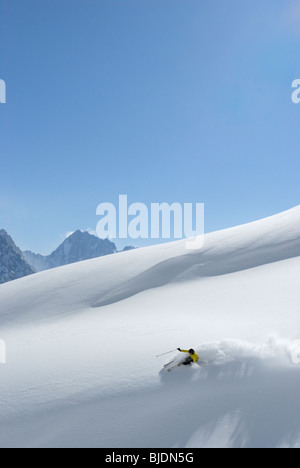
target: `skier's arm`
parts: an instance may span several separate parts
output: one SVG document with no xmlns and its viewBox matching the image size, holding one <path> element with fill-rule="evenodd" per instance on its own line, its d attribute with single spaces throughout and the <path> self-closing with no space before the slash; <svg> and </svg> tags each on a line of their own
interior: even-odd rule
<svg viewBox="0 0 300 468">
<path fill-rule="evenodd" d="M 186 353 L 189 353 L 189 350 L 185 350 L 178 348 L 178 351 Z"/>
</svg>

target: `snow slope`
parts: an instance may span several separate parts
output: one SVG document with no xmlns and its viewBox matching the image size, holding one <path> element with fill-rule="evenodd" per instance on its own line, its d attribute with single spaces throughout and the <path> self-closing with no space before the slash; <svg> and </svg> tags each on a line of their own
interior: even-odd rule
<svg viewBox="0 0 300 468">
<path fill-rule="evenodd" d="M 7 365 L 0 365 L 0 447 L 257 447 L 300 446 L 300 401 L 298 395 L 300 368 L 297 364 L 300 347 L 299 279 L 300 273 L 300 206 L 282 214 L 246 225 L 206 235 L 203 249 L 194 251 L 186 250 L 185 241 L 126 252 L 47 271 L 0 286 L 0 338 L 5 340 L 7 348 Z M 179 346 L 185 348 L 196 347 L 201 357 L 209 362 L 206 366 L 181 367 L 170 373 L 162 369 L 164 362 L 177 357 L 178 353 L 160 358 L 154 356 Z"/>
</svg>

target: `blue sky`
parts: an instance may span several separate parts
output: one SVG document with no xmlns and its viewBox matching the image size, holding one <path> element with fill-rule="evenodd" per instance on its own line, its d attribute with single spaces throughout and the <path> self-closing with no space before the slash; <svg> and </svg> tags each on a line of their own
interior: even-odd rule
<svg viewBox="0 0 300 468">
<path fill-rule="evenodd" d="M 193 202 L 204 202 L 206 207 L 206 232 L 247 222 L 282 211 L 299 204 L 300 134 L 299 130 L 300 106 L 291 103 L 292 81 L 300 77 L 300 10 L 298 1 L 281 0 L 45 0 L 0 0 L 0 77 L 7 83 L 7 105 L 0 104 L 0 225 L 9 232 L 20 247 L 45 254 L 57 247 L 68 231 L 97 227 L 96 206 L 102 202 L 117 202 L 119 194 L 127 194 L 130 202 Z"/>
</svg>

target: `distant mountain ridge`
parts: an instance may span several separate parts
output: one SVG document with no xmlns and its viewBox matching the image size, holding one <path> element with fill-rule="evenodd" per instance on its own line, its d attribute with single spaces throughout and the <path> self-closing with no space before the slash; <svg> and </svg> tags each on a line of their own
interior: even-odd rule
<svg viewBox="0 0 300 468">
<path fill-rule="evenodd" d="M 23 252 L 17 247 L 12 239 L 3 228 L 0 232 L 0 284 L 4 283 L 30 275 L 34 273 L 90 259 L 118 253 L 116 245 L 108 239 L 101 239 L 87 232 L 83 232 L 79 230 L 70 235 L 56 250 L 49 255 L 45 256 L 28 251 Z M 123 251 L 133 250 L 136 247 L 128 246 L 123 249 Z"/>
<path fill-rule="evenodd" d="M 36 272 L 50 269 L 69 264 L 75 263 L 81 261 L 113 254 L 117 252 L 117 248 L 114 243 L 107 239 L 104 240 L 85 232 L 78 230 L 72 234 L 53 252 L 49 255 L 45 256 L 27 251 L 23 252 L 24 257 L 26 260 Z"/>
<path fill-rule="evenodd" d="M 1 229 L 0 232 L 0 284 L 27 276 L 34 273 L 33 269 L 26 261 L 20 249 L 17 247 L 12 239 L 5 230 Z"/>
<path fill-rule="evenodd" d="M 12 239 L 3 228 L 0 232 L 0 284 L 24 277 L 31 274 L 42 271 L 86 260 L 114 254 L 119 252 L 115 244 L 108 239 L 101 239 L 89 233 L 78 230 L 65 239 L 61 245 L 53 252 L 49 255 L 45 256 L 28 251 L 23 252 L 17 247 Z M 121 251 L 126 251 L 134 249 L 136 247 L 128 246 Z"/>
</svg>

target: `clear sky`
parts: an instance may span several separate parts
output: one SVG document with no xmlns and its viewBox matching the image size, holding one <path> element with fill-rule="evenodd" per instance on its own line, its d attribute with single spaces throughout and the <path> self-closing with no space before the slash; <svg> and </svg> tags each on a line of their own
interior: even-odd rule
<svg viewBox="0 0 300 468">
<path fill-rule="evenodd" d="M 206 206 L 206 232 L 247 222 L 285 210 L 299 204 L 300 146 L 300 105 L 291 103 L 292 81 L 300 77 L 300 1 L 286 0 L 0 0 L 0 76 L 7 84 L 7 104 L 0 104 L 0 226 L 8 231 L 20 248 L 48 254 L 64 239 L 66 233 L 78 229 L 97 228 L 96 206 L 102 202 L 117 202 L 119 194 L 127 194 L 130 202 L 204 202 Z"/>
</svg>

